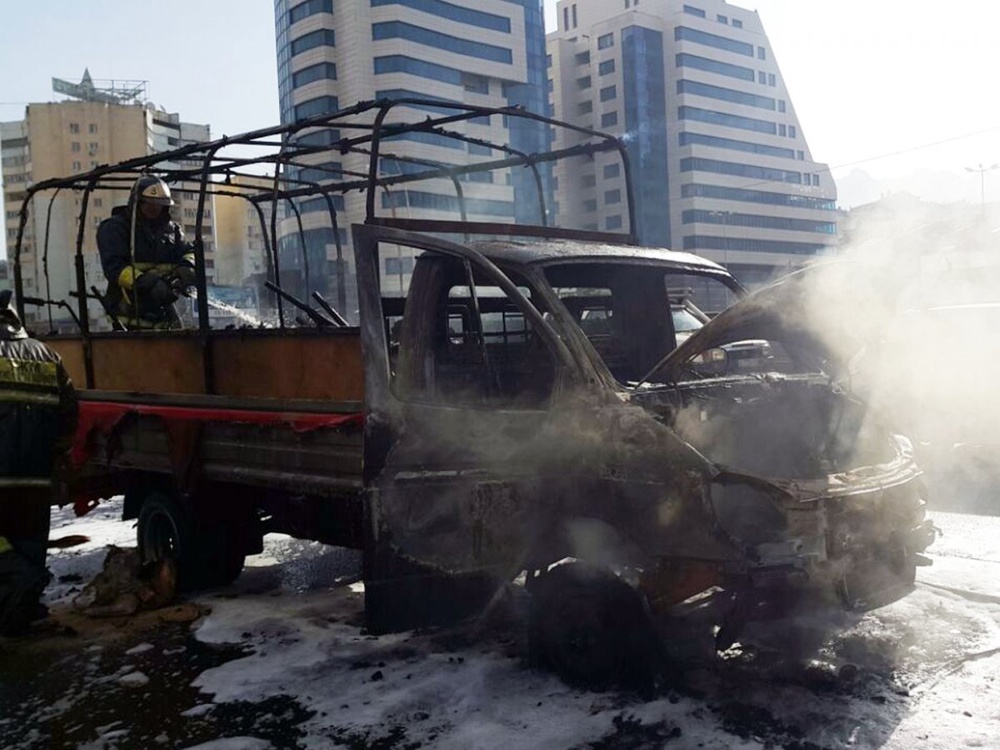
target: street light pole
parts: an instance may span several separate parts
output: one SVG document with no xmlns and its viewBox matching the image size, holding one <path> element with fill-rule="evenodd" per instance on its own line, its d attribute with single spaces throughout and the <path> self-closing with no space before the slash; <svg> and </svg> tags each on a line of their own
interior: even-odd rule
<svg viewBox="0 0 1000 750">
<path fill-rule="evenodd" d="M 1000 168 L 1000 164 L 995 163 L 985 168 L 982 163 L 978 163 L 978 167 L 965 167 L 966 172 L 977 173 L 980 175 L 981 183 L 981 211 L 985 217 L 985 173 Z"/>
</svg>

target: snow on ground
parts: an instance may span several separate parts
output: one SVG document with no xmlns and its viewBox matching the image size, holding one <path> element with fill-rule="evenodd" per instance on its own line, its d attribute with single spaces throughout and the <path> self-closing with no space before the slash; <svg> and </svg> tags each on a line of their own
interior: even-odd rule
<svg viewBox="0 0 1000 750">
<path fill-rule="evenodd" d="M 933 517 L 946 534 L 932 547 L 934 566 L 918 570 L 918 589 L 899 602 L 865 615 L 809 613 L 787 622 L 754 625 L 726 661 L 687 664 L 675 690 L 649 698 L 621 692 L 589 693 L 570 688 L 551 675 L 527 668 L 522 633 L 517 626 L 418 632 L 373 637 L 361 629 L 362 586 L 356 580 L 358 558 L 352 553 L 283 537 L 267 538 L 265 553 L 249 560 L 247 570 L 232 588 L 194 600 L 209 614 L 194 625 L 196 639 L 206 644 L 238 644 L 246 654 L 201 671 L 192 681 L 201 698 L 176 710 L 195 722 L 241 702 L 256 704 L 285 695 L 304 710 L 295 725 L 301 737 L 282 746 L 311 748 L 356 747 L 407 748 L 548 748 L 689 747 L 718 748 L 811 747 L 835 748 L 992 747 L 1000 736 L 1000 688 L 994 680 L 1000 666 L 1000 518 L 939 513 Z M 54 575 L 91 577 L 100 567 L 105 543 L 134 544 L 132 524 L 115 521 L 121 505 L 112 503 L 81 519 L 57 513 L 54 536 L 78 532 L 92 536 L 89 544 L 52 555 Z M 197 746 L 201 750 L 271 747 L 275 744 L 244 733 Z M 75 577 L 52 585 L 46 598 L 55 604 L 66 600 L 80 584 Z M 141 694 L 147 669 L 118 673 L 123 689 Z M 128 747 L 128 737 L 114 724 L 95 747 Z M 132 648 L 136 660 L 154 652 Z"/>
</svg>

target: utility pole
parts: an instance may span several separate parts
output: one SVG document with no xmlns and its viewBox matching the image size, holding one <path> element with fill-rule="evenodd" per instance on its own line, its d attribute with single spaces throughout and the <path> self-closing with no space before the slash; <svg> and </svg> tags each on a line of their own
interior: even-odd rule
<svg viewBox="0 0 1000 750">
<path fill-rule="evenodd" d="M 977 167 L 965 167 L 966 172 L 977 173 L 980 175 L 981 183 L 981 210 L 984 217 L 985 215 L 985 173 L 1000 168 L 1000 164 L 995 163 L 985 168 L 981 162 Z"/>
</svg>

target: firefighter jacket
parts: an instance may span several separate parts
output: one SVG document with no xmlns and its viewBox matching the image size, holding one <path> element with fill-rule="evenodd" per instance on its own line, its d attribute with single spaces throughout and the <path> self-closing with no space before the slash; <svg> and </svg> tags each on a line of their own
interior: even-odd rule
<svg viewBox="0 0 1000 750">
<path fill-rule="evenodd" d="M 9 479 L 25 478 L 48 479 L 52 477 L 56 460 L 66 453 L 70 445 L 77 420 L 77 399 L 71 382 L 58 354 L 39 341 L 29 338 L 23 327 L 0 323 L 0 478 Z"/>
<path fill-rule="evenodd" d="M 194 270 L 194 255 L 192 245 L 184 240 L 180 226 L 169 219 L 169 210 L 165 207 L 161 219 L 151 222 L 136 214 L 133 228 L 132 204 L 114 208 L 110 217 L 100 223 L 97 233 L 97 243 L 103 270 L 108 282 L 105 306 L 126 323 L 127 327 L 174 327 L 179 322 L 172 303 L 165 303 L 142 293 L 142 282 L 136 290 L 138 279 L 145 274 L 153 274 L 162 278 L 169 284 L 179 265 Z M 132 241 L 134 228 L 134 248 Z"/>
</svg>

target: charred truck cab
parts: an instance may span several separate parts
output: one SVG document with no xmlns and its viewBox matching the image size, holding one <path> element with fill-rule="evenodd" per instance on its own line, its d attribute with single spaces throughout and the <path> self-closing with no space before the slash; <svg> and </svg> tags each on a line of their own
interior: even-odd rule
<svg viewBox="0 0 1000 750">
<path fill-rule="evenodd" d="M 96 498 L 123 493 L 125 518 L 138 518 L 138 543 L 145 558 L 173 557 L 190 588 L 230 582 L 269 530 L 363 550 L 367 625 L 378 632 L 472 614 L 496 603 L 505 587 L 522 579 L 531 595 L 530 651 L 570 681 L 606 685 L 649 663 L 648 652 L 678 622 L 690 618 L 717 629 L 718 646 L 726 646 L 749 619 L 778 616 L 811 597 L 851 609 L 873 608 L 905 593 L 934 533 L 925 520 L 918 472 L 906 440 L 875 422 L 862 403 L 839 384 L 833 360 L 790 305 L 796 279 L 750 298 L 723 267 L 691 254 L 638 246 L 638 237 L 548 226 L 543 174 L 554 164 L 620 159 L 626 196 L 632 193 L 625 146 L 614 138 L 511 108 L 490 109 L 415 100 L 369 102 L 294 125 L 228 138 L 34 185 L 24 204 L 15 273 L 19 301 L 75 309 L 79 333 L 49 336 L 82 388 L 82 412 L 73 457 L 78 470 L 71 489 L 83 511 Z M 99 290 L 87 274 L 84 231 L 77 237 L 74 299 L 24 298 L 20 249 L 30 208 L 60 190 L 83 192 L 81 228 L 91 193 L 123 188 L 148 171 L 196 197 L 196 328 L 153 333 L 100 330 Z M 258 220 L 265 247 L 268 322 L 213 329 L 202 219 L 212 196 L 240 197 Z M 532 155 L 470 136 L 466 124 L 493 118 L 564 129 L 563 148 Z M 537 224 L 482 221 L 499 204 L 495 197 L 526 189 L 538 203 Z M 406 144 L 430 138 L 458 142 L 470 161 L 456 166 L 413 157 Z M 302 219 L 306 208 L 326 212 L 336 262 L 310 253 Z M 365 222 L 351 226 L 354 270 L 344 257 L 338 214 L 359 189 L 366 197 Z M 716 315 L 694 333 L 673 321 L 682 303 Z M 412 217 L 413 203 L 457 208 L 460 221 Z M 317 154 L 340 158 L 319 183 L 303 179 Z M 243 179 L 242 169 L 264 162 L 276 172 L 267 184 Z M 271 148 L 257 159 L 227 156 L 230 146 Z M 426 184 L 455 195 L 428 203 Z M 310 273 L 309 263 L 328 263 L 326 273 Z"/>
</svg>

